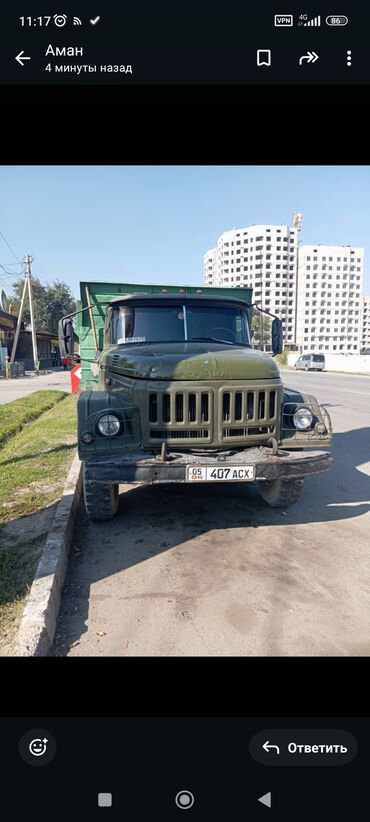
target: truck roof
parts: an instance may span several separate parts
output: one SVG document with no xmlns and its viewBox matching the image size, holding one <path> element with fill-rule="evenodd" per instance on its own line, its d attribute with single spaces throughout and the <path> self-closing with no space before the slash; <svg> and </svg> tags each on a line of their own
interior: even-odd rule
<svg viewBox="0 0 370 822">
<path fill-rule="evenodd" d="M 203 293 L 196 294 L 170 293 L 157 293 L 133 292 L 133 293 L 113 298 L 109 301 L 109 305 L 137 300 L 151 302 L 165 301 L 174 302 L 219 302 L 223 303 L 228 302 L 234 304 L 250 305 L 247 301 L 241 297 L 235 297 L 219 295 L 211 295 Z"/>
</svg>

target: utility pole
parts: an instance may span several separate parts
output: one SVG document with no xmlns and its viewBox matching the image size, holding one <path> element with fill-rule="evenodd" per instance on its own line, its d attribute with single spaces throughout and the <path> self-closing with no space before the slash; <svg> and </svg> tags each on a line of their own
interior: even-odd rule
<svg viewBox="0 0 370 822">
<path fill-rule="evenodd" d="M 20 308 L 17 323 L 15 335 L 10 359 L 10 363 L 14 362 L 15 355 L 17 347 L 19 336 L 23 311 L 24 303 L 26 293 L 27 285 L 27 281 L 25 277 Z"/>
<path fill-rule="evenodd" d="M 33 309 L 31 274 L 31 260 L 30 255 L 26 255 L 26 267 L 25 278 L 20 308 L 11 356 L 10 363 L 14 362 L 20 331 L 25 299 L 26 291 L 28 288 L 28 292 L 30 307 L 31 331 L 32 337 L 33 355 L 35 371 L 38 371 L 38 357 L 36 337 Z"/>
<path fill-rule="evenodd" d="M 27 255 L 26 260 L 26 278 L 28 282 L 28 286 L 30 307 L 31 331 L 32 337 L 33 355 L 35 371 L 39 370 L 38 356 L 36 336 L 34 319 L 33 308 L 32 290 L 31 279 L 30 255 Z"/>
</svg>

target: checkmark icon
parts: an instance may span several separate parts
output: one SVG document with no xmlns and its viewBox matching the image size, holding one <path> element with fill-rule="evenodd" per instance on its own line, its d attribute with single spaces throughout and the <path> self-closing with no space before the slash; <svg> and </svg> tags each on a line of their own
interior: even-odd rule
<svg viewBox="0 0 370 822">
<path fill-rule="evenodd" d="M 91 19 L 90 20 L 89 22 L 93 25 L 96 25 L 100 20 L 101 19 L 100 16 L 95 17 L 97 18 Z"/>
</svg>

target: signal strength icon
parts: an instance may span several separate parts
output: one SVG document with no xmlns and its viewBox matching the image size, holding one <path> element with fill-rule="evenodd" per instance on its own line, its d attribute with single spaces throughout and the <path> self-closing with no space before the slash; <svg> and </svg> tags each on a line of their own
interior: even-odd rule
<svg viewBox="0 0 370 822">
<path fill-rule="evenodd" d="M 77 17 L 73 17 L 73 25 L 82 25 L 82 23 L 81 19 Z"/>
<path fill-rule="evenodd" d="M 320 15 L 308 21 L 303 24 L 305 26 L 321 26 L 321 17 Z"/>
</svg>

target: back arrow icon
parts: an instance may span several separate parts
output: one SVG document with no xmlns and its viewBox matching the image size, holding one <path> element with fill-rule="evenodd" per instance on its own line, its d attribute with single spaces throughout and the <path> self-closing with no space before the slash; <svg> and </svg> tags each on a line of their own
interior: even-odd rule
<svg viewBox="0 0 370 822">
<path fill-rule="evenodd" d="M 268 740 L 262 745 L 262 746 L 264 750 L 268 753 L 269 753 L 270 749 L 275 748 L 277 754 L 280 754 L 280 750 L 278 746 L 270 744 Z"/>
<path fill-rule="evenodd" d="M 24 62 L 23 61 L 32 59 L 28 56 L 24 56 L 24 51 L 22 50 L 15 58 L 15 59 L 22 67 L 24 66 Z"/>
<path fill-rule="evenodd" d="M 306 60 L 310 63 L 311 62 L 316 62 L 319 57 L 315 52 L 307 52 L 307 54 L 301 57 L 298 64 L 302 65 L 303 61 Z"/>
</svg>

